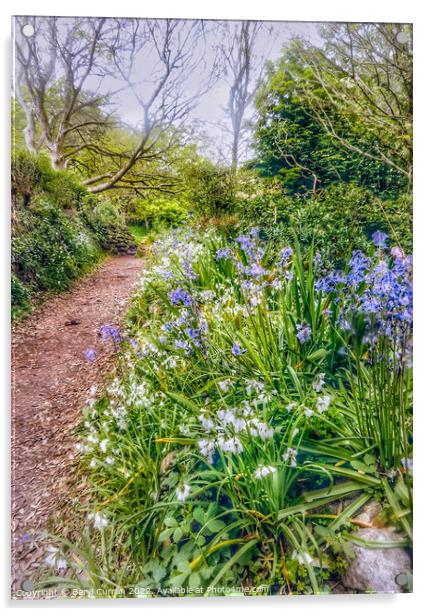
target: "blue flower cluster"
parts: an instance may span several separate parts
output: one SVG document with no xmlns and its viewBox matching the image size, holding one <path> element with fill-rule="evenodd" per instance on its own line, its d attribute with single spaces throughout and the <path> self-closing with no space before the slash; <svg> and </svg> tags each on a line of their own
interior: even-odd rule
<svg viewBox="0 0 431 616">
<path fill-rule="evenodd" d="M 405 256 L 402 250 L 396 247 L 389 252 L 386 248 L 387 236 L 377 231 L 372 238 L 378 249 L 373 259 L 356 250 L 349 262 L 347 271 L 333 271 L 316 282 L 316 289 L 327 294 L 332 293 L 335 301 L 340 306 L 338 322 L 341 327 L 346 330 L 352 329 L 355 317 L 360 314 L 364 317 L 367 328 L 365 339 L 371 343 L 376 343 L 380 335 L 392 341 L 396 352 L 401 346 L 410 348 L 410 341 L 413 317 L 412 260 L 410 256 Z"/>
<path fill-rule="evenodd" d="M 104 341 L 111 339 L 116 344 L 120 343 L 122 338 L 120 330 L 117 326 L 110 325 L 105 323 L 100 329 L 100 333 Z"/>
<path fill-rule="evenodd" d="M 188 291 L 180 287 L 178 287 L 171 291 L 168 295 L 173 306 L 181 304 L 185 306 L 191 306 L 193 302 L 193 298 Z"/>
</svg>

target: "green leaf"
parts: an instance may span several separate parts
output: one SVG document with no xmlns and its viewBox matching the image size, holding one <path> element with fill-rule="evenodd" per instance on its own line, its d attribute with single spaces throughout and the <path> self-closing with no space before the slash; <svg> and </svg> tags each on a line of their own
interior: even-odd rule
<svg viewBox="0 0 431 616">
<path fill-rule="evenodd" d="M 348 558 L 353 559 L 354 559 L 356 555 L 353 546 L 350 542 L 341 542 L 341 547 L 344 553 Z"/>
<path fill-rule="evenodd" d="M 172 528 L 167 528 L 161 532 L 158 538 L 158 542 L 162 542 L 170 538 L 172 534 L 173 530 Z"/>
<path fill-rule="evenodd" d="M 176 519 L 172 517 L 166 517 L 164 520 L 164 525 L 167 527 L 177 527 L 178 525 L 178 523 Z"/>
<path fill-rule="evenodd" d="M 203 526 L 205 524 L 206 518 L 203 508 L 199 507 L 193 510 L 193 517 L 197 522 Z"/>
<path fill-rule="evenodd" d="M 215 533 L 221 531 L 226 526 L 224 522 L 222 520 L 218 519 L 212 519 L 207 523 L 206 527 L 211 533 Z"/>
<path fill-rule="evenodd" d="M 187 561 L 182 561 L 177 564 L 177 567 L 180 572 L 185 573 L 190 573 L 191 569 L 190 570 L 190 566 L 188 559 Z"/>
<path fill-rule="evenodd" d="M 160 582 L 165 575 L 166 573 L 166 567 L 159 563 L 156 563 L 153 568 L 152 572 L 152 576 L 154 580 L 156 583 Z"/>
<path fill-rule="evenodd" d="M 239 549 L 237 551 L 224 566 L 220 569 L 218 573 L 212 581 L 210 586 L 215 586 L 231 568 L 241 557 L 244 553 L 251 549 L 253 546 L 257 544 L 258 540 L 257 539 L 253 539 L 249 541 Z"/>
<path fill-rule="evenodd" d="M 189 586 L 192 590 L 200 587 L 200 583 L 201 581 L 199 573 L 195 572 L 193 572 L 190 576 L 188 583 Z"/>
<path fill-rule="evenodd" d="M 170 586 L 175 587 L 181 587 L 187 578 L 188 577 L 188 573 L 182 573 L 177 575 L 170 578 L 169 582 Z"/>
</svg>

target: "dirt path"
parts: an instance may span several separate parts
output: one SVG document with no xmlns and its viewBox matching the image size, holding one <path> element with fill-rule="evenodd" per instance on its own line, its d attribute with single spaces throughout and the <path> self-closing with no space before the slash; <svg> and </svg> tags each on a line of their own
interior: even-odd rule
<svg viewBox="0 0 431 616">
<path fill-rule="evenodd" d="M 48 520 L 58 509 L 60 502 L 67 502 L 68 486 L 71 479 L 71 463 L 76 453 L 71 432 L 78 424 L 81 417 L 81 409 L 89 395 L 91 385 L 102 385 L 113 359 L 109 346 L 100 339 L 99 330 L 104 323 L 120 323 L 132 290 L 143 267 L 143 260 L 135 257 L 111 257 L 104 261 L 98 270 L 81 280 L 71 291 L 51 299 L 28 319 L 17 326 L 13 334 L 12 349 L 13 392 L 12 417 L 12 566 L 13 587 L 17 587 L 41 558 L 27 540 L 26 533 L 45 528 Z M 94 348 L 98 356 L 94 362 L 86 359 L 83 352 L 89 348 Z"/>
</svg>

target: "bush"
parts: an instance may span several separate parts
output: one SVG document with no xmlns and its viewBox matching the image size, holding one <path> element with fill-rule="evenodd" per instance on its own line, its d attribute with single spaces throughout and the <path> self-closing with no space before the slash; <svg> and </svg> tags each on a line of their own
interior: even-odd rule
<svg viewBox="0 0 431 616">
<path fill-rule="evenodd" d="M 309 246 L 313 240 L 316 249 L 326 261 L 340 264 L 352 249 L 367 250 L 370 245 L 372 234 L 378 229 L 388 233 L 393 243 L 400 245 L 407 253 L 412 249 L 412 200 L 409 194 L 390 201 L 383 201 L 366 189 L 353 184 L 330 185 L 326 191 L 322 191 L 316 199 L 305 199 L 285 195 L 279 190 L 265 191 L 254 198 L 241 199 L 238 204 L 238 210 L 246 226 L 258 225 L 263 229 L 262 233 L 276 244 L 285 241 L 291 242 L 296 234 L 302 246 Z"/>
<path fill-rule="evenodd" d="M 229 168 L 220 167 L 208 160 L 203 159 L 191 165 L 185 172 L 185 176 L 187 188 L 186 193 L 188 199 L 192 207 L 198 214 L 212 216 L 234 211 L 233 210 L 235 205 L 234 193 L 235 195 L 235 183 Z"/>
<path fill-rule="evenodd" d="M 12 268 L 15 280 L 12 284 L 12 303 L 18 307 L 32 296 L 36 296 L 43 292 L 65 290 L 76 276 L 85 271 L 101 257 L 100 249 L 78 216 L 70 217 L 49 200 L 40 198 L 32 208 L 20 212 L 19 223 L 13 230 L 12 239 Z"/>
<path fill-rule="evenodd" d="M 139 224 L 148 228 L 175 227 L 182 223 L 187 217 L 187 212 L 188 206 L 183 196 L 175 197 L 159 194 L 144 200 L 144 199 L 137 201 L 128 217 L 128 221 L 133 224 Z"/>
<path fill-rule="evenodd" d="M 14 274 L 12 274 L 11 279 L 11 315 L 13 320 L 29 312 L 31 308 L 30 297 L 28 291 Z"/>
<path fill-rule="evenodd" d="M 53 203 L 64 209 L 77 208 L 87 192 L 77 179 L 68 171 L 54 171 L 49 160 L 45 155 L 34 156 L 25 151 L 19 151 L 12 161 L 12 197 L 14 205 L 20 207 L 30 206 L 34 196 L 48 193 Z"/>
<path fill-rule="evenodd" d="M 19 205 L 28 206 L 35 191 L 41 179 L 41 172 L 38 163 L 38 159 L 25 152 L 19 152 L 12 160 L 11 172 L 12 180 L 12 200 L 14 207 Z"/>
</svg>

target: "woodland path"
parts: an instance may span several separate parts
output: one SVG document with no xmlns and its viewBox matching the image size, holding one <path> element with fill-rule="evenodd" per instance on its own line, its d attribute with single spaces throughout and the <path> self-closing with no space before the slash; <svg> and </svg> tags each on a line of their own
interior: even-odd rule
<svg viewBox="0 0 431 616">
<path fill-rule="evenodd" d="M 99 331 L 103 323 L 120 324 L 133 289 L 144 266 L 143 259 L 131 256 L 107 257 L 95 271 L 77 282 L 71 290 L 49 300 L 27 319 L 16 326 L 12 338 L 12 494 L 11 505 L 12 527 L 12 587 L 19 588 L 22 581 L 29 577 L 43 557 L 28 537 L 34 531 L 46 529 L 48 520 L 66 506 L 73 505 L 67 501 L 73 476 L 72 465 L 75 455 L 73 432 L 82 417 L 81 410 L 92 386 L 102 387 L 113 365 L 113 353 L 108 343 L 102 341 Z M 87 360 L 83 351 L 92 347 L 98 355 L 94 361 Z"/>
</svg>

